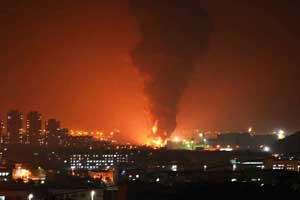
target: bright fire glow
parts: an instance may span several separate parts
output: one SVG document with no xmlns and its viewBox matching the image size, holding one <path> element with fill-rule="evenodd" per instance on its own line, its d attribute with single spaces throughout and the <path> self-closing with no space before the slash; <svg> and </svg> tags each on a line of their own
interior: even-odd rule
<svg viewBox="0 0 300 200">
<path fill-rule="evenodd" d="M 174 136 L 173 138 L 173 142 L 180 142 L 181 141 L 179 137 L 178 136 Z"/>
<path fill-rule="evenodd" d="M 154 138 L 150 138 L 148 142 L 147 141 L 147 146 L 149 146 L 155 149 L 164 147 L 167 143 L 167 140 L 164 140 L 160 137 L 156 137 Z"/>
<path fill-rule="evenodd" d="M 167 142 L 167 139 L 164 139 L 159 136 L 156 135 L 156 134 L 158 130 L 158 122 L 157 119 L 151 129 L 152 134 L 149 137 L 148 142 L 147 140 L 146 145 L 155 149 L 162 148 L 162 147 L 166 146 Z"/>
<path fill-rule="evenodd" d="M 14 180 L 18 180 L 19 179 L 23 180 L 24 183 L 27 183 L 28 182 L 31 175 L 31 172 L 29 170 L 22 168 L 21 164 L 17 164 L 15 169 L 13 170 L 12 177 Z"/>
<path fill-rule="evenodd" d="M 114 136 L 119 133 L 118 129 L 117 131 L 113 131 L 105 133 L 101 131 L 91 131 L 75 130 L 70 130 L 69 134 L 72 136 L 85 136 L 94 137 L 95 139 L 102 140 L 107 141 L 105 140 L 110 140 L 116 137 Z"/>
<path fill-rule="evenodd" d="M 155 121 L 154 125 L 152 127 L 152 133 L 155 135 L 158 129 L 157 125 L 157 121 Z"/>
</svg>

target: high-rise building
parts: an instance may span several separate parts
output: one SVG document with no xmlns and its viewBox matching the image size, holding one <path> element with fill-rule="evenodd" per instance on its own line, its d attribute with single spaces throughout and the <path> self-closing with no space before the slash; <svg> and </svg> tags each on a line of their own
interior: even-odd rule
<svg viewBox="0 0 300 200">
<path fill-rule="evenodd" d="M 0 144 L 3 144 L 5 140 L 4 131 L 4 124 L 2 120 L 0 120 Z"/>
<path fill-rule="evenodd" d="M 42 129 L 42 118 L 41 114 L 35 111 L 32 111 L 27 114 L 26 129 L 27 143 L 28 143 L 32 145 L 41 145 L 43 144 Z"/>
<path fill-rule="evenodd" d="M 7 142 L 10 144 L 21 144 L 24 142 L 23 135 L 22 123 L 23 119 L 22 113 L 17 110 L 13 110 L 7 113 Z"/>
<path fill-rule="evenodd" d="M 57 146 L 61 143 L 61 139 L 62 139 L 60 135 L 60 122 L 58 120 L 54 119 L 50 119 L 47 121 L 46 122 L 45 128 L 46 132 L 46 145 L 52 147 Z"/>
</svg>

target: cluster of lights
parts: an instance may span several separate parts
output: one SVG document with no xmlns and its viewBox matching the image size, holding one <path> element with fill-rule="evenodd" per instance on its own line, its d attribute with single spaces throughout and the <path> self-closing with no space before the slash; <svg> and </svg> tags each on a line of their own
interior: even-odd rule
<svg viewBox="0 0 300 200">
<path fill-rule="evenodd" d="M 9 172 L 0 172 L 0 176 L 8 176 L 9 174 Z"/>
<path fill-rule="evenodd" d="M 128 175 L 129 180 L 135 181 L 139 179 L 140 179 L 140 175 L 138 174 L 134 175 L 130 174 L 131 175 Z"/>
<path fill-rule="evenodd" d="M 298 171 L 299 173 L 300 169 L 300 165 L 296 166 L 292 164 L 289 164 L 279 163 L 277 164 L 273 164 L 272 167 L 273 170 L 286 170 L 284 169 L 292 171 Z"/>
<path fill-rule="evenodd" d="M 172 165 L 171 167 L 171 171 L 177 172 L 176 171 L 178 170 L 178 166 L 176 165 Z"/>
<path fill-rule="evenodd" d="M 128 155 L 126 154 L 120 154 L 116 153 L 114 154 L 102 154 L 104 155 L 92 154 L 94 155 L 86 154 L 82 155 L 78 154 L 72 155 L 70 158 L 70 165 L 71 169 L 97 169 L 104 166 L 113 166 L 118 165 L 124 163 L 128 163 Z"/>
<path fill-rule="evenodd" d="M 112 131 L 108 133 L 105 133 L 101 131 L 91 131 L 75 130 L 70 130 L 70 133 L 68 133 L 72 136 L 90 136 L 96 138 L 96 139 L 105 140 L 111 139 L 115 134 L 119 132 L 118 130 L 116 131 Z"/>
<path fill-rule="evenodd" d="M 192 140 L 185 140 L 184 138 L 183 143 L 183 145 L 188 149 L 193 149 L 194 147 L 194 141 Z"/>
</svg>

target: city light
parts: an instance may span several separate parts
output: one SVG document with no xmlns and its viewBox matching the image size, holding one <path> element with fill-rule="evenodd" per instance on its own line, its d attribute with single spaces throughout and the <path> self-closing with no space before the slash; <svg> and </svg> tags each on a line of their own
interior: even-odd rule
<svg viewBox="0 0 300 200">
<path fill-rule="evenodd" d="M 178 170 L 178 166 L 176 165 L 172 165 L 171 167 L 171 171 L 177 171 Z"/>
<path fill-rule="evenodd" d="M 227 148 L 221 148 L 218 150 L 223 151 L 227 151 L 228 152 L 233 151 L 233 149 L 229 147 L 225 147 Z"/>
<path fill-rule="evenodd" d="M 91 200 L 94 200 L 95 191 L 93 189 L 91 192 Z"/>
<path fill-rule="evenodd" d="M 264 152 L 270 152 L 270 147 L 266 146 L 264 146 L 263 149 Z"/>
<path fill-rule="evenodd" d="M 232 169 L 234 172 L 237 168 L 237 165 L 235 164 L 232 165 Z"/>
<path fill-rule="evenodd" d="M 32 195 L 34 194 L 29 194 L 28 196 L 28 200 L 32 200 L 34 196 Z"/>
<path fill-rule="evenodd" d="M 251 127 L 248 128 L 248 133 L 251 133 L 253 130 L 253 128 Z"/>
<path fill-rule="evenodd" d="M 285 131 L 281 130 L 278 130 L 277 136 L 278 140 L 281 140 L 285 138 Z"/>
</svg>

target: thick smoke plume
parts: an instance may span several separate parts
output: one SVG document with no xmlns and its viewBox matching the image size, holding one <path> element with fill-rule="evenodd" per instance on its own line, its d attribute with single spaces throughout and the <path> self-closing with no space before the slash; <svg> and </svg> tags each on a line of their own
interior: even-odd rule
<svg viewBox="0 0 300 200">
<path fill-rule="evenodd" d="M 195 63 L 201 56 L 207 47 L 210 33 L 212 29 L 210 21 L 205 11 L 200 8 L 197 2 L 190 0 L 130 0 L 131 8 L 140 29 L 142 38 L 132 52 L 133 62 L 144 81 L 144 92 L 148 102 L 148 107 L 151 117 L 152 124 L 157 124 L 157 135 L 163 138 L 168 137 L 175 129 L 177 124 L 176 119 L 178 111 L 178 104 L 192 74 Z"/>
</svg>

